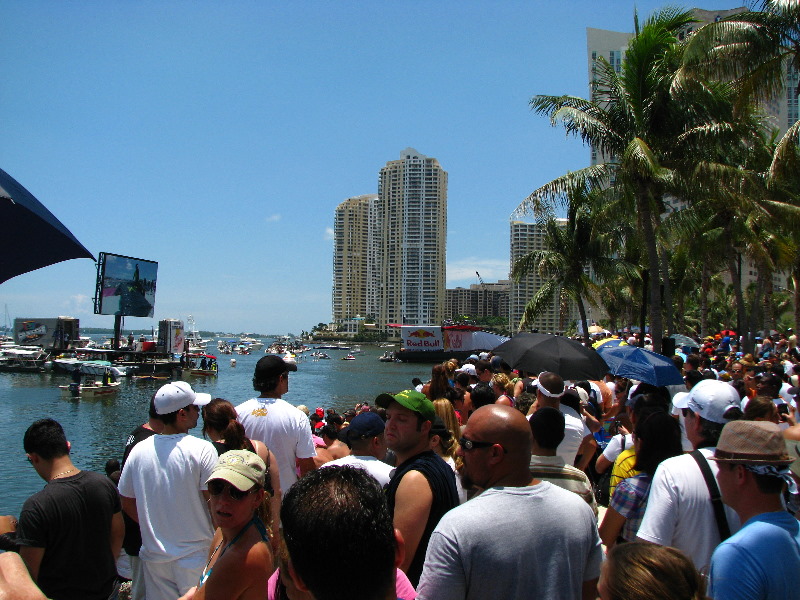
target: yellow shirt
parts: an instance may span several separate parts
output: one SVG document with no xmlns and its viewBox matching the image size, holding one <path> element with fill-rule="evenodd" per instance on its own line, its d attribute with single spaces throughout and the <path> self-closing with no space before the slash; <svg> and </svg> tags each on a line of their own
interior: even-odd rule
<svg viewBox="0 0 800 600">
<path fill-rule="evenodd" d="M 614 491 L 619 482 L 627 478 L 638 475 L 640 472 L 635 469 L 636 457 L 635 448 L 632 447 L 619 454 L 613 465 L 610 479 L 609 498 L 613 497 Z"/>
</svg>

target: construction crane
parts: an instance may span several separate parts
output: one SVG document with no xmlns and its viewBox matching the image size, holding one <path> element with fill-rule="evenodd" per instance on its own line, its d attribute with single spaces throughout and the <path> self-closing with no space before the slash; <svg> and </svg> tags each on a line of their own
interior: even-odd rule
<svg viewBox="0 0 800 600">
<path fill-rule="evenodd" d="M 486 291 L 486 285 L 484 281 L 480 275 L 476 270 L 476 274 L 479 281 L 483 290 Z"/>
</svg>

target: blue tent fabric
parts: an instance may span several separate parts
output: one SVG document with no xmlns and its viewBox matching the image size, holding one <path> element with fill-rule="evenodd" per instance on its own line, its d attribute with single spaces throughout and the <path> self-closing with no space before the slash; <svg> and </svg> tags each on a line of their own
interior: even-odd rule
<svg viewBox="0 0 800 600">
<path fill-rule="evenodd" d="M 648 383 L 656 386 L 679 385 L 684 384 L 683 377 L 670 358 L 655 353 L 636 346 L 609 346 L 605 345 L 598 348 L 598 352 L 608 365 L 612 374 Z"/>
<path fill-rule="evenodd" d="M 0 238 L 0 251 L 4 257 L 0 264 L 0 283 L 18 275 L 73 258 L 90 258 L 94 261 L 94 257 L 52 213 L 24 187 L 6 172 L 0 169 L 0 220 L 3 224 L 3 234 Z"/>
</svg>

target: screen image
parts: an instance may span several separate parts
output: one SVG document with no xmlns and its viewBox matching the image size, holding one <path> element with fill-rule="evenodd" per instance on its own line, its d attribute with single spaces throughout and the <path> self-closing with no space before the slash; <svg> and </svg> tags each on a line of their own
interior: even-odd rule
<svg viewBox="0 0 800 600">
<path fill-rule="evenodd" d="M 101 259 L 104 259 L 100 285 L 100 299 L 97 314 L 145 317 L 153 317 L 155 298 L 158 263 L 157 262 L 101 252 Z"/>
</svg>

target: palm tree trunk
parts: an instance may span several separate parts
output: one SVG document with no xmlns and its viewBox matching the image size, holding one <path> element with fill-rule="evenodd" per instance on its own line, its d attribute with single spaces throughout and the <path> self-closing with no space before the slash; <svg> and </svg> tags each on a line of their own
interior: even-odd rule
<svg viewBox="0 0 800 600">
<path fill-rule="evenodd" d="M 794 305 L 794 319 L 793 328 L 796 329 L 800 326 L 800 264 L 796 264 L 792 274 L 793 293 Z"/>
<path fill-rule="evenodd" d="M 728 268 L 731 278 L 736 301 L 737 319 L 737 334 L 742 336 L 742 346 L 740 350 L 744 352 L 750 352 L 744 348 L 749 348 L 750 344 L 750 333 L 747 329 L 746 314 L 742 288 L 741 273 L 737 263 L 737 257 L 740 261 L 740 255 L 729 242 L 727 256 Z"/>
<path fill-rule="evenodd" d="M 662 346 L 663 326 L 661 296 L 661 283 L 659 257 L 657 242 L 654 229 L 651 203 L 649 191 L 642 185 L 637 199 L 639 223 L 644 239 L 647 252 L 648 266 L 650 278 L 649 284 L 650 324 L 650 332 L 653 343 L 653 351 L 661 354 Z M 644 331 L 641 332 L 644 340 Z"/>
<path fill-rule="evenodd" d="M 587 347 L 591 347 L 591 339 L 590 335 L 588 331 L 588 325 L 585 307 L 581 296 L 578 294 L 577 301 L 579 313 L 583 328 L 585 342 Z"/>
<path fill-rule="evenodd" d="M 700 303 L 700 315 L 701 319 L 700 324 L 700 334 L 701 338 L 705 338 L 708 334 L 709 307 L 708 302 L 708 297 L 710 285 L 710 277 L 709 268 L 706 261 L 702 261 L 701 278 Z"/>
<path fill-rule="evenodd" d="M 776 323 L 774 311 L 773 299 L 774 287 L 772 270 L 767 270 L 765 274 L 764 289 L 762 305 L 764 329 L 769 330 L 776 329 Z"/>
<path fill-rule="evenodd" d="M 675 333 L 674 328 L 674 316 L 671 286 L 669 272 L 669 267 L 666 249 L 662 247 L 660 251 L 661 273 L 663 285 L 663 307 L 665 319 L 666 330 L 666 335 L 669 336 Z"/>
</svg>

